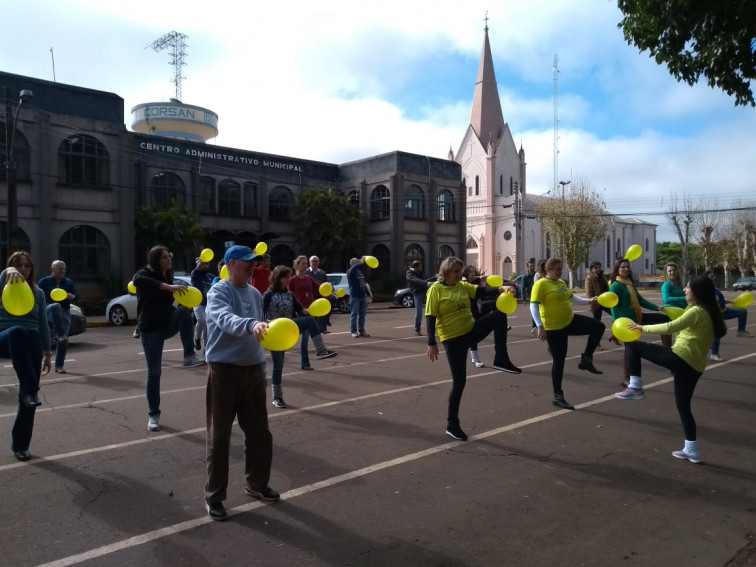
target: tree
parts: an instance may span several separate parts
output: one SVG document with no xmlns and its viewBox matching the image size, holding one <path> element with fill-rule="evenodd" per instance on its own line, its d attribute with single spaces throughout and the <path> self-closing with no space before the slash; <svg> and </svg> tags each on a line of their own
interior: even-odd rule
<svg viewBox="0 0 756 567">
<path fill-rule="evenodd" d="M 577 268 L 581 263 L 587 262 L 590 248 L 605 238 L 606 230 L 606 217 L 605 204 L 596 190 L 583 177 L 578 177 L 569 184 L 561 197 L 553 198 L 545 201 L 538 206 L 536 214 L 541 218 L 544 231 L 549 235 L 557 257 L 561 258 L 569 271 L 569 286 L 575 287 Z"/>
<path fill-rule="evenodd" d="M 717 234 L 721 218 L 721 214 L 717 209 L 717 204 L 713 199 L 705 198 L 700 198 L 697 208 L 698 212 L 694 218 L 693 222 L 697 235 L 697 239 L 700 246 L 703 257 L 704 268 L 707 270 L 713 270 L 715 265 L 715 251 L 716 245 L 715 238 Z"/>
<path fill-rule="evenodd" d="M 159 244 L 167 246 L 174 254 L 176 267 L 181 265 L 181 259 L 192 253 L 200 248 L 205 237 L 205 231 L 196 215 L 190 211 L 183 205 L 172 200 L 168 208 L 157 209 L 147 206 L 140 207 L 137 211 L 135 225 L 137 248 L 144 251 L 143 259 L 150 247 Z"/>
<path fill-rule="evenodd" d="M 309 253 L 316 254 L 321 258 L 321 265 L 333 267 L 346 265 L 350 257 L 362 254 L 366 221 L 360 209 L 346 196 L 333 193 L 329 188 L 305 188 L 300 194 L 292 211 L 292 217 L 301 247 Z"/>
<path fill-rule="evenodd" d="M 618 27 L 622 29 L 627 43 L 636 46 L 641 52 L 648 51 L 658 64 L 666 64 L 672 76 L 691 85 L 697 83 L 701 75 L 705 77 L 709 86 L 721 88 L 730 96 L 735 96 L 735 104 L 756 106 L 750 82 L 756 78 L 756 50 L 754 46 L 756 35 L 756 3 L 750 0 L 679 0 L 674 2 L 667 0 L 618 0 L 618 6 L 624 16 Z"/>
<path fill-rule="evenodd" d="M 695 215 L 695 206 L 690 198 L 684 194 L 681 200 L 676 197 L 673 193 L 667 215 L 666 215 L 676 232 L 681 246 L 680 270 L 680 274 L 683 280 L 686 281 L 689 271 L 689 254 L 691 239 L 691 233 Z"/>
</svg>

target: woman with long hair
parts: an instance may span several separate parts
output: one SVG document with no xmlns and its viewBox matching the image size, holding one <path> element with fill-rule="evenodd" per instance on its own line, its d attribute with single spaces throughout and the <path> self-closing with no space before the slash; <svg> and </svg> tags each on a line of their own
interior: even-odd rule
<svg viewBox="0 0 756 567">
<path fill-rule="evenodd" d="M 441 262 L 436 283 L 429 288 L 426 301 L 427 341 L 428 340 L 427 356 L 432 362 L 438 358 L 439 351 L 436 341 L 436 329 L 444 346 L 452 378 L 452 389 L 449 396 L 446 433 L 454 439 L 467 440 L 467 436 L 460 426 L 459 411 L 462 396 L 466 383 L 466 358 L 468 350 L 486 337 L 493 331 L 495 352 L 492 366 L 496 369 L 519 375 L 522 371 L 510 361 L 506 345 L 507 335 L 507 315 L 496 309 L 475 320 L 471 310 L 471 299 L 494 298 L 500 293 L 508 292 L 516 293 L 512 286 L 482 287 L 461 280 L 464 264 L 458 257 L 447 257 Z"/>
<path fill-rule="evenodd" d="M 674 457 L 688 460 L 693 463 L 699 463 L 703 460 L 698 446 L 696 423 L 691 410 L 691 400 L 698 381 L 705 369 L 708 351 L 713 340 L 723 337 L 727 331 L 715 294 L 713 282 L 705 276 L 692 278 L 684 290 L 688 306 L 680 317 L 668 323 L 650 325 L 630 324 L 629 329 L 637 329 L 649 334 L 667 334 L 674 333 L 678 336 L 673 347 L 638 341 L 625 343 L 625 354 L 630 368 L 631 378 L 641 379 L 641 360 L 645 359 L 671 371 L 673 376 L 675 401 L 681 419 L 685 437 L 683 449 L 672 453 Z"/>
<path fill-rule="evenodd" d="M 28 461 L 31 457 L 29 450 L 33 430 L 36 407 L 41 405 L 38 395 L 41 375 L 49 372 L 51 368 L 51 353 L 48 322 L 46 314 L 46 299 L 43 291 L 35 285 L 34 266 L 28 251 L 17 251 L 9 256 L 6 269 L 0 274 L 0 292 L 8 285 L 26 282 L 34 293 L 34 303 L 31 310 L 24 315 L 14 315 L 8 312 L 3 304 L 0 304 L 0 357 L 11 360 L 19 382 L 18 410 L 12 433 L 11 449 L 18 461 Z"/>
</svg>

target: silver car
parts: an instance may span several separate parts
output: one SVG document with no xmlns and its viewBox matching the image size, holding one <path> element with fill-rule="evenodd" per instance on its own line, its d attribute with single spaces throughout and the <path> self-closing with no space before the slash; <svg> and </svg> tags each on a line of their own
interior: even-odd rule
<svg viewBox="0 0 756 567">
<path fill-rule="evenodd" d="M 106 307 L 106 315 L 111 324 L 118 326 L 126 325 L 131 321 L 136 321 L 137 317 L 137 299 L 136 295 L 130 294 L 125 294 L 110 300 Z M 182 285 L 191 286 L 190 276 L 174 276 L 174 285 Z"/>
</svg>

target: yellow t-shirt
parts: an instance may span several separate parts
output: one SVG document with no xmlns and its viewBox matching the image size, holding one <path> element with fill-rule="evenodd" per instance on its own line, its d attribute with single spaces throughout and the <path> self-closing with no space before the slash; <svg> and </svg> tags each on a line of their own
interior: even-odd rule
<svg viewBox="0 0 756 567">
<path fill-rule="evenodd" d="M 541 320 L 546 331 L 563 329 L 571 323 L 574 317 L 570 300 L 572 293 L 563 280 L 554 280 L 544 277 L 536 281 L 531 291 L 530 303 L 538 303 Z"/>
<path fill-rule="evenodd" d="M 673 321 L 666 323 L 642 326 L 642 332 L 656 334 L 676 334 L 676 340 L 671 350 L 698 372 L 704 372 L 710 346 L 714 338 L 714 330 L 711 318 L 706 310 L 696 305 L 689 305 L 681 316 Z"/>
<path fill-rule="evenodd" d="M 461 336 L 471 331 L 475 325 L 470 306 L 470 299 L 474 298 L 478 286 L 462 281 L 452 286 L 436 282 L 429 288 L 426 298 L 426 316 L 436 316 L 436 327 L 441 342 Z"/>
</svg>

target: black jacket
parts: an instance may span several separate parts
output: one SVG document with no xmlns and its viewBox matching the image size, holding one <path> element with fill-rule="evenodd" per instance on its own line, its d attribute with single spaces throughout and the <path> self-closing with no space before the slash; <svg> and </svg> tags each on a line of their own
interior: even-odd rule
<svg viewBox="0 0 756 567">
<path fill-rule="evenodd" d="M 173 284 L 172 280 L 167 282 L 162 275 L 148 267 L 144 267 L 135 274 L 133 280 L 134 285 L 137 289 L 137 306 L 138 328 L 142 331 L 154 331 L 166 329 L 171 323 L 171 317 L 175 309 L 173 305 L 174 298 L 171 292 L 158 289 L 161 283 Z"/>
<path fill-rule="evenodd" d="M 410 289 L 410 293 L 414 294 L 426 292 L 428 288 L 428 284 L 424 278 L 422 272 L 410 268 L 406 274 L 406 279 Z"/>
</svg>

